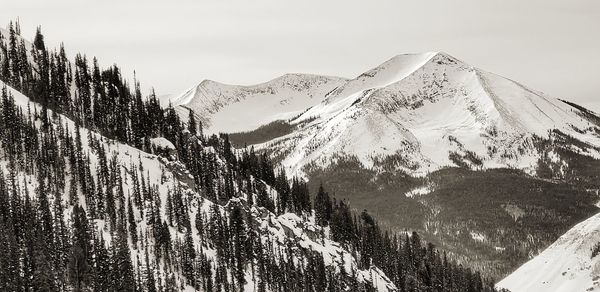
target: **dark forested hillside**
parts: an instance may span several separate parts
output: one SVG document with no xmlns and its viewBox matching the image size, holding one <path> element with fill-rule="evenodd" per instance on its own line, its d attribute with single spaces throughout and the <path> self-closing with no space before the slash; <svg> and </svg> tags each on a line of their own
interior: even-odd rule
<svg viewBox="0 0 600 292">
<path fill-rule="evenodd" d="M 129 86 L 117 65 L 102 69 L 97 60 L 78 53 L 73 62 L 66 56 L 62 44 L 58 50 L 49 49 L 39 28 L 31 44 L 20 36 L 19 24 L 11 23 L 0 39 L 0 77 L 2 90 L 0 106 L 0 291 L 388 291 L 494 291 L 493 282 L 449 258 L 415 233 L 389 233 L 368 212 L 354 213 L 344 200 L 335 199 L 321 187 L 311 197 L 307 184 L 301 179 L 288 177 L 273 165 L 269 158 L 250 149 L 234 150 L 227 136 L 206 136 L 191 112 L 189 122 L 183 123 L 172 107 L 161 108 L 154 92 L 144 97 L 137 79 Z"/>
<path fill-rule="evenodd" d="M 571 227 L 598 212 L 597 201 L 599 161 L 573 152 L 556 139 L 539 146 L 547 153 L 553 151 L 568 160 L 566 164 L 550 162 L 547 154 L 540 159 L 537 175 L 542 177 L 532 176 L 520 170 L 510 169 L 471 170 L 466 168 L 450 167 L 433 172 L 424 177 L 415 177 L 401 173 L 379 172 L 365 168 L 355 158 L 340 159 L 333 165 L 324 169 L 315 168 L 309 172 L 310 190 L 317 190 L 320 182 L 326 182 L 331 192 L 348 199 L 351 207 L 358 210 L 367 209 L 380 219 L 382 225 L 395 231 L 416 230 L 426 239 L 489 276 L 501 278 L 548 246 Z"/>
</svg>

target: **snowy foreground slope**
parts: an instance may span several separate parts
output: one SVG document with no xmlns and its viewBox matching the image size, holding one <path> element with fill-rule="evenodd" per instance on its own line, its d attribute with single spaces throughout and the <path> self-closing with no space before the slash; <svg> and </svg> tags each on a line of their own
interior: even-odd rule
<svg viewBox="0 0 600 292">
<path fill-rule="evenodd" d="M 328 83 L 327 89 L 337 86 L 332 90 L 317 90 L 312 101 L 323 100 L 317 104 L 306 103 L 303 109 L 298 105 L 292 106 L 270 107 L 267 114 L 257 111 L 257 117 L 269 117 L 263 120 L 247 119 L 244 114 L 234 115 L 235 103 L 222 111 L 222 118 L 236 116 L 230 120 L 220 118 L 219 107 L 203 105 L 204 100 L 213 101 L 198 93 L 203 84 L 177 99 L 178 103 L 199 112 L 208 111 L 215 117 L 212 123 L 216 130 L 226 132 L 249 131 L 276 119 L 285 120 L 296 129 L 291 133 L 260 145 L 283 159 L 283 166 L 295 173 L 302 173 L 306 165 L 325 167 L 338 157 L 355 156 L 367 167 L 379 167 L 391 156 L 395 162 L 393 167 L 415 174 L 421 174 L 449 165 L 456 165 L 458 159 L 474 168 L 514 167 L 533 171 L 539 155 L 534 146 L 534 137 L 548 138 L 550 130 L 558 130 L 583 142 L 584 147 L 579 152 L 596 157 L 600 157 L 595 147 L 600 146 L 599 127 L 586 118 L 577 108 L 513 81 L 474 67 L 444 53 L 431 53 L 399 55 L 345 83 L 340 79 Z M 239 97 L 244 103 L 239 102 L 239 109 L 259 108 L 263 100 Z M 270 104 L 274 100 L 285 101 L 287 95 L 276 88 L 269 99 Z M 303 114 L 292 118 L 293 114 L 303 110 Z M 239 96 L 252 96 L 237 90 Z"/>
<path fill-rule="evenodd" d="M 592 258 L 592 250 L 596 244 L 600 243 L 600 215 L 595 215 L 574 227 L 562 236 L 554 243 L 540 254 L 522 266 L 497 284 L 497 287 L 506 288 L 513 292 L 563 292 L 596 291 L 600 289 L 600 256 L 596 255 Z"/>
<path fill-rule="evenodd" d="M 125 201 L 131 203 L 138 174 L 136 170 L 139 166 L 140 178 L 148 181 L 148 188 L 154 188 L 161 202 L 166 202 L 175 190 L 183 188 L 185 201 L 190 203 L 190 218 L 194 218 L 199 213 L 208 218 L 212 209 L 217 208 L 226 218 L 232 205 L 240 205 L 258 227 L 262 243 L 271 247 L 273 253 L 284 250 L 293 251 L 294 255 L 285 255 L 299 262 L 303 260 L 301 256 L 303 251 L 313 251 L 323 255 L 324 264 L 338 273 L 354 274 L 358 282 L 371 284 L 376 291 L 397 291 L 396 287 L 379 268 L 373 266 L 364 270 L 358 269 L 357 261 L 352 254 L 335 241 L 316 236 L 328 232 L 314 222 L 314 217 L 302 218 L 292 213 L 286 213 L 278 216 L 261 207 L 248 205 L 246 197 L 232 199 L 224 206 L 214 203 L 198 194 L 186 183 L 189 173 L 181 163 L 148 153 L 104 137 L 85 128 L 79 128 L 83 150 L 89 160 L 92 177 L 97 176 L 101 168 L 98 153 L 94 147 L 102 147 L 122 171 L 122 187 L 126 196 Z M 154 250 L 156 243 L 136 247 L 137 243 L 130 242 L 130 256 L 135 270 L 150 270 L 159 282 L 166 283 L 171 280 L 184 291 L 198 291 L 185 283 L 185 279 L 181 273 L 173 273 L 173 268 L 163 260 L 154 258 Z M 16 191 L 21 192 L 20 196 L 30 196 L 33 201 L 38 187 L 34 176 L 23 172 L 17 174 L 18 184 Z M 40 111 L 41 107 L 19 92 L 0 81 L 0 88 L 7 86 L 8 91 L 14 98 L 15 104 L 24 110 Z M 208 259 L 216 261 L 216 253 L 212 246 L 203 246 L 197 230 L 196 221 L 190 220 L 194 248 L 204 254 Z M 143 213 L 148 211 L 133 206 L 134 219 L 142 235 L 154 228 Z M 101 234 L 108 246 L 113 239 L 108 222 L 102 218 L 93 220 L 94 232 Z M 243 291 L 255 291 L 259 289 L 252 270 L 245 271 L 247 283 Z M 76 124 L 68 118 L 56 113 L 56 118 L 71 131 L 69 135 L 75 136 Z M 169 234 L 174 242 L 185 242 L 185 233 L 169 225 Z M 77 203 L 88 209 L 86 197 L 79 189 Z M 0 174 L 9 172 L 9 166 L 7 161 L 0 160 Z M 74 208 L 69 206 L 64 213 L 64 220 L 69 222 Z M 161 204 L 159 208 L 160 216 L 167 218 L 166 204 Z M 154 144 L 163 146 L 169 142 L 163 138 L 153 140 Z M 61 202 L 70 202 L 69 192 L 61 193 Z M 51 126 L 57 131 L 59 126 L 55 120 Z M 71 178 L 66 184 L 65 189 L 71 189 Z M 271 196 L 278 196 L 274 190 L 269 190 Z M 101 143 L 92 148 L 92 143 Z M 224 162 L 218 159 L 219 165 Z M 149 261 L 139 261 L 145 258 Z"/>
<path fill-rule="evenodd" d="M 240 132 L 253 130 L 264 124 L 277 120 L 287 120 L 300 114 L 306 109 L 322 101 L 326 94 L 346 81 L 342 78 L 304 74 L 287 74 L 265 83 L 249 86 L 239 86 L 223 84 L 209 80 L 204 81 L 188 90 L 181 95 L 170 100 L 174 106 L 181 106 L 180 111 L 185 119 L 188 113 L 188 109 L 192 109 L 203 123 L 208 133 L 231 132 Z"/>
</svg>

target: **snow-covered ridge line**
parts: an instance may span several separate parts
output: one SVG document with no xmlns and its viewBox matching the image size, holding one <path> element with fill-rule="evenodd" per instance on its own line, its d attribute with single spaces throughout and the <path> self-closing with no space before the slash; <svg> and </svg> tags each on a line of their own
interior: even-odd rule
<svg viewBox="0 0 600 292">
<path fill-rule="evenodd" d="M 209 133 L 228 132 L 243 132 L 253 130 L 261 126 L 277 120 L 285 120 L 296 116 L 324 99 L 326 94 L 344 83 L 346 79 L 338 77 L 323 76 L 306 74 L 287 74 L 267 82 L 255 85 L 243 86 L 230 85 L 208 80 L 204 80 L 198 85 L 191 88 L 170 101 L 177 107 L 183 118 L 187 119 L 189 109 L 193 110 Z"/>
<path fill-rule="evenodd" d="M 333 79 L 348 80 L 345 78 L 341 77 L 320 75 L 304 73 L 288 73 L 272 79 L 268 81 L 254 84 L 244 85 L 240 85 L 220 82 L 208 79 L 203 80 L 198 84 L 191 87 L 187 89 L 183 92 L 168 99 L 168 101 L 174 106 L 185 105 L 191 102 L 196 92 L 195 91 L 200 87 L 205 87 L 210 84 L 214 84 L 218 86 L 227 87 L 234 87 L 250 89 L 271 86 L 275 84 L 279 84 L 286 80 L 295 79 L 299 80 L 304 79 L 327 78 Z"/>
</svg>

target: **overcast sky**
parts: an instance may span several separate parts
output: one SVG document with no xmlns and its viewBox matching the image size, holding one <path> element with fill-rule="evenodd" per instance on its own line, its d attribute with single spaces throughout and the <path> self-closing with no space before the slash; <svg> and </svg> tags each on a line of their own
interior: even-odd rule
<svg viewBox="0 0 600 292">
<path fill-rule="evenodd" d="M 48 44 L 55 47 L 63 40 L 70 56 L 79 51 L 97 56 L 103 65 L 117 63 L 128 72 L 136 71 L 145 88 L 154 86 L 160 94 L 179 93 L 205 79 L 236 84 L 249 84 L 263 82 L 285 73 L 298 72 L 353 77 L 397 54 L 433 51 L 444 51 L 475 66 L 510 78 L 557 97 L 572 100 L 600 112 L 600 0 L 565 1 L 531 0 L 390 1 L 262 0 L 229 1 L 103 0 L 0 0 L 0 22 L 4 25 L 11 19 L 20 17 L 23 34 L 32 38 L 36 25 L 41 25 Z"/>
</svg>

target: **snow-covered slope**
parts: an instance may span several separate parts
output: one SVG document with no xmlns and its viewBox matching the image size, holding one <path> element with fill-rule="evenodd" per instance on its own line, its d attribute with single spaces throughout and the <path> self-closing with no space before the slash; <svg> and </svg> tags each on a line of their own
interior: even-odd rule
<svg viewBox="0 0 600 292">
<path fill-rule="evenodd" d="M 208 132 L 214 133 L 223 132 L 238 132 L 254 130 L 260 126 L 276 120 L 286 120 L 298 115 L 308 108 L 322 101 L 326 94 L 346 82 L 344 78 L 303 74 L 287 74 L 265 83 L 249 86 L 228 85 L 208 80 L 202 82 L 177 97 L 171 99 L 171 103 L 175 106 L 179 106 L 179 110 L 183 117 L 187 118 L 188 109 L 194 110 Z"/>
<path fill-rule="evenodd" d="M 257 227 L 263 244 L 272 248 L 273 254 L 284 251 L 293 253 L 290 257 L 299 262 L 303 260 L 302 255 L 307 251 L 313 251 L 323 256 L 325 265 L 340 273 L 355 275 L 358 282 L 373 286 L 376 292 L 398 291 L 395 286 L 382 270 L 374 266 L 364 269 L 359 269 L 357 259 L 339 243 L 321 236 L 326 233 L 325 228 L 317 225 L 314 216 L 301 218 L 293 213 L 284 213 L 278 216 L 262 207 L 253 206 L 249 204 L 245 193 L 238 189 L 242 195 L 229 201 L 224 205 L 217 204 L 200 195 L 190 184 L 189 178 L 191 174 L 181 162 L 168 160 L 107 138 L 85 128 L 79 128 L 82 148 L 86 158 L 90 165 L 91 177 L 99 176 L 101 159 L 98 149 L 102 148 L 113 160 L 122 177 L 121 185 L 124 191 L 124 201 L 131 205 L 136 181 L 143 180 L 155 191 L 159 202 L 167 202 L 175 189 L 181 189 L 186 202 L 189 202 L 189 218 L 196 218 L 196 214 L 201 212 L 205 218 L 210 218 L 210 212 L 214 206 L 227 217 L 232 205 L 240 205 Z M 155 244 L 138 246 L 138 242 L 130 242 L 130 256 L 136 270 L 143 270 L 152 266 L 154 276 L 163 281 L 173 274 L 172 266 L 156 258 L 152 249 Z M 20 196 L 30 196 L 33 201 L 39 185 L 34 175 L 19 171 L 16 175 L 17 186 L 14 192 L 21 192 Z M 41 112 L 41 106 L 33 102 L 26 96 L 0 81 L 0 88 L 5 88 L 14 99 L 15 104 L 24 111 Z M 195 221 L 190 219 L 194 248 L 200 251 L 211 260 L 216 261 L 216 252 L 213 247 L 203 245 Z M 52 114 L 51 127 L 58 132 L 60 127 L 65 126 L 72 137 L 76 136 L 77 124 L 61 114 Z M 147 215 L 143 215 L 146 211 L 133 206 L 133 218 L 142 234 L 147 234 L 154 228 Z M 106 240 L 106 244 L 111 245 L 114 232 L 107 219 L 93 219 L 94 230 Z M 248 268 L 246 272 L 247 283 L 243 291 L 259 291 L 255 279 L 254 268 Z M 153 146 L 170 149 L 175 149 L 171 142 L 162 137 L 150 139 Z M 177 271 L 176 286 L 177 291 L 198 291 L 186 283 Z M 183 242 L 185 234 L 171 225 L 168 230 L 173 241 Z M 78 195 L 75 203 L 82 206 L 89 211 L 89 200 L 82 190 L 77 190 Z M 70 190 L 74 180 L 69 164 L 65 171 L 67 179 L 64 189 Z M 5 175 L 11 171 L 7 160 L 0 159 L 0 175 Z M 159 215 L 167 219 L 167 205 L 158 203 Z M 74 209 L 67 203 L 63 218 L 68 222 Z M 58 194 L 61 202 L 70 202 L 70 193 L 66 191 Z M 150 254 L 149 261 L 143 263 L 139 261 Z M 214 152 L 214 148 L 207 146 L 203 151 Z M 277 197 L 276 190 L 270 189 L 271 196 Z M 216 164 L 221 165 L 225 162 L 218 158 Z M 52 193 L 51 201 L 57 200 Z M 0 144 L 0 152 L 4 151 Z"/>
<path fill-rule="evenodd" d="M 301 172 L 306 165 L 326 166 L 339 156 L 355 156 L 367 167 L 376 167 L 391 156 L 395 157 L 395 167 L 415 174 L 423 173 L 448 165 L 454 165 L 458 159 L 477 167 L 495 167 L 504 166 L 532 169 L 539 157 L 532 142 L 533 135 L 547 139 L 549 131 L 557 129 L 589 145 L 580 151 L 600 158 L 594 147 L 600 145 L 599 127 L 591 122 L 577 109 L 559 100 L 528 88 L 516 82 L 471 66 L 444 53 L 427 53 L 397 56 L 337 88 L 321 102 L 289 122 L 297 126 L 297 131 L 261 145 L 284 157 L 283 164 L 293 172 Z"/>
<path fill-rule="evenodd" d="M 513 292 L 568 292 L 595 291 L 600 289 L 600 255 L 592 256 L 592 250 L 596 244 L 600 243 L 600 214 L 592 217 L 577 225 L 562 236 L 554 243 L 540 254 L 519 268 L 496 285 L 500 288 L 506 288 Z"/>
</svg>

